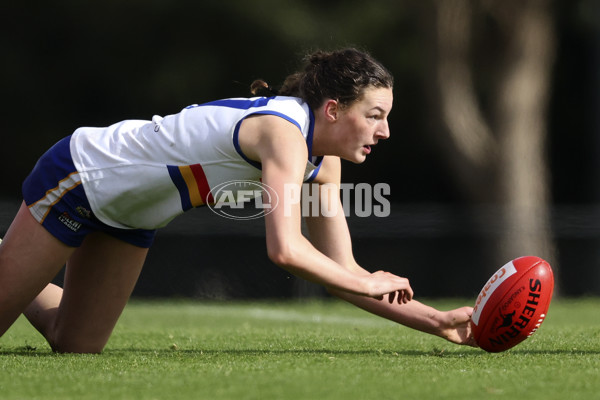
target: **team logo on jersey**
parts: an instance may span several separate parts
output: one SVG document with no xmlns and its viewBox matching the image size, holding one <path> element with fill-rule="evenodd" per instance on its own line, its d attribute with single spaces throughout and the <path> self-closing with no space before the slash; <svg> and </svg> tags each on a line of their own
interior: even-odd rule
<svg viewBox="0 0 600 400">
<path fill-rule="evenodd" d="M 215 201 L 206 205 L 218 215 L 222 216 L 229 219 L 244 220 L 249 220 L 262 217 L 270 213 L 277 207 L 279 200 L 277 193 L 267 185 L 257 181 L 237 180 L 223 183 L 216 186 L 210 190 L 209 194 Z"/>
</svg>

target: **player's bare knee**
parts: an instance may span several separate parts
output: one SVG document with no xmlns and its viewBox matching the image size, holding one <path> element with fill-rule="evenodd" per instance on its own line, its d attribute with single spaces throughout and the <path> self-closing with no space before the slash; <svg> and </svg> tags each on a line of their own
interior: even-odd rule
<svg viewBox="0 0 600 400">
<path fill-rule="evenodd" d="M 52 350 L 56 353 L 64 353 L 87 354 L 100 354 L 103 350 L 105 345 L 83 344 L 62 343 L 60 344 L 55 343 L 51 344 Z"/>
<path fill-rule="evenodd" d="M 66 353 L 89 354 L 98 354 L 102 352 L 105 346 L 105 343 L 97 343 L 79 338 L 74 339 L 70 338 L 62 337 L 59 335 L 53 338 L 47 338 L 52 350 L 57 353 Z"/>
</svg>

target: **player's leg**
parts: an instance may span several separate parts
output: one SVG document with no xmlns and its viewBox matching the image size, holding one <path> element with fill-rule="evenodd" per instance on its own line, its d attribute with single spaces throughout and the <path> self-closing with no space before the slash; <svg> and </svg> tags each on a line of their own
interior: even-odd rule
<svg viewBox="0 0 600 400">
<path fill-rule="evenodd" d="M 23 313 L 34 327 L 46 338 L 52 333 L 58 309 L 62 296 L 63 290 L 62 288 L 51 283 L 49 283 L 35 298 L 28 306 Z"/>
<path fill-rule="evenodd" d="M 27 206 L 23 203 L 0 245 L 0 336 L 4 333 L 38 294 L 58 273 L 75 249 L 64 244 L 53 236 L 33 218 Z"/>
<path fill-rule="evenodd" d="M 135 246 L 103 233 L 97 232 L 88 235 L 81 246 L 72 255 L 66 265 L 64 288 L 61 293 L 59 288 L 49 286 L 44 290 L 49 297 L 36 299 L 28 309 L 26 315 L 31 318 L 35 326 L 35 311 L 53 308 L 55 313 L 51 327 L 38 327 L 46 337 L 54 350 L 59 352 L 98 353 L 104 348 L 134 288 L 145 260 L 148 249 Z M 60 303 L 52 305 L 52 301 L 56 302 L 57 294 L 61 294 Z"/>
</svg>

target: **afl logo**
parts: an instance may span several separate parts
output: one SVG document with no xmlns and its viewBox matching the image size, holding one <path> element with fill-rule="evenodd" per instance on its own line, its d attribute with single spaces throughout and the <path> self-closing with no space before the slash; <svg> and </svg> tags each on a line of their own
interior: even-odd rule
<svg viewBox="0 0 600 400">
<path fill-rule="evenodd" d="M 237 180 L 219 184 L 210 190 L 209 194 L 214 199 L 214 203 L 207 205 L 216 214 L 229 219 L 242 220 L 248 220 L 260 218 L 270 213 L 276 208 L 279 201 L 278 195 L 272 188 L 267 185 L 257 181 Z"/>
</svg>

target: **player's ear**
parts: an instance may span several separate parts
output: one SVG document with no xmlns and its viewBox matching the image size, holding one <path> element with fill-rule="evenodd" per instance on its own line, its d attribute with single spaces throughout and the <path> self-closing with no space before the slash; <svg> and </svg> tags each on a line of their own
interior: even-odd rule
<svg viewBox="0 0 600 400">
<path fill-rule="evenodd" d="M 327 99 L 329 100 L 326 100 L 324 105 L 323 110 L 326 120 L 330 122 L 334 122 L 337 121 L 338 117 L 339 109 L 339 105 L 337 101 L 332 99 Z"/>
</svg>

